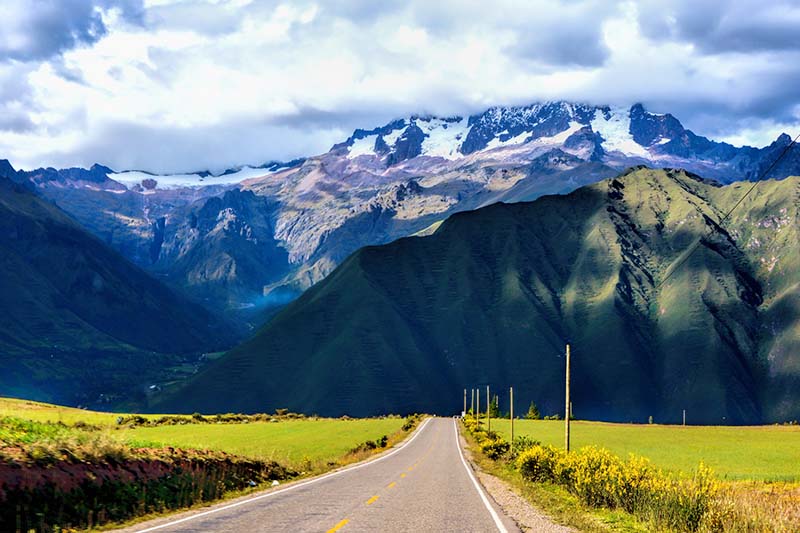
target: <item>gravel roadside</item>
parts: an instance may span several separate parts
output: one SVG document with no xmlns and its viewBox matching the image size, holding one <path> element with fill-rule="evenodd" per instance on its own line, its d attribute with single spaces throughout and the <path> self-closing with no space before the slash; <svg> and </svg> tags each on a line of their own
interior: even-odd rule
<svg viewBox="0 0 800 533">
<path fill-rule="evenodd" d="M 463 435 L 459 430 L 460 442 L 463 450 L 478 479 L 488 493 L 509 517 L 513 519 L 522 531 L 530 531 L 539 533 L 578 533 L 574 529 L 554 523 L 548 516 L 532 506 L 507 483 L 499 478 L 485 472 L 473 461 L 472 454 L 466 445 Z"/>
</svg>

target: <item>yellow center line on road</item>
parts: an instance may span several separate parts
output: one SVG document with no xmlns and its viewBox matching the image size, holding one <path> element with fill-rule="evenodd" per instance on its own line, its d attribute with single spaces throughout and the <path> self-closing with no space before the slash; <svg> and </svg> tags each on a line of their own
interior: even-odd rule
<svg viewBox="0 0 800 533">
<path fill-rule="evenodd" d="M 422 458 L 420 459 L 406 470 L 410 472 L 428 457 L 433 449 L 436 442 L 434 442 L 428 449 Z M 332 528 L 327 531 L 327 533 L 335 533 L 349 523 L 349 519 L 343 519 Z M 379 499 L 380 495 L 374 495 L 366 501 L 366 505 L 368 506 L 374 503 Z M 397 483 L 393 481 L 387 487 L 388 490 L 396 487 Z M 399 478 L 404 478 L 408 475 L 405 473 L 401 473 Z"/>
<path fill-rule="evenodd" d="M 338 531 L 346 525 L 349 521 L 348 519 L 344 519 L 341 521 L 332 528 L 327 531 L 327 533 L 334 533 Z"/>
<path fill-rule="evenodd" d="M 429 456 L 435 445 L 438 441 L 438 437 L 430 446 L 427 450 L 423 457 L 421 458 L 412 465 L 407 468 L 407 472 L 413 471 L 422 462 Z M 401 473 L 400 475 L 401 479 L 406 477 L 406 473 Z M 394 483 L 388 486 L 390 487 L 394 486 Z"/>
</svg>

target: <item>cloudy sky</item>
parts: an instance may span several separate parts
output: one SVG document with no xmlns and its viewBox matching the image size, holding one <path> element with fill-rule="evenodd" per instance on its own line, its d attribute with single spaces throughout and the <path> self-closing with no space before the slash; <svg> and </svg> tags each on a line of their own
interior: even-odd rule
<svg viewBox="0 0 800 533">
<path fill-rule="evenodd" d="M 341 0 L 280 2 L 251 0 L 3 0 L 4 17 L 0 27 L 0 158 L 8 158 L 18 168 L 104 164 L 119 170 L 134 168 L 158 172 L 224 168 L 322 153 L 357 127 L 373 127 L 405 114 L 469 114 L 493 105 L 513 105 L 551 99 L 563 99 L 598 104 L 627 105 L 641 100 L 653 112 L 670 112 L 697 133 L 739 144 L 765 145 L 783 131 L 791 134 L 800 128 L 800 7 L 796 2 L 674 0 L 643 2 L 529 0 L 457 1 L 442 0 L 374 1 Z"/>
</svg>

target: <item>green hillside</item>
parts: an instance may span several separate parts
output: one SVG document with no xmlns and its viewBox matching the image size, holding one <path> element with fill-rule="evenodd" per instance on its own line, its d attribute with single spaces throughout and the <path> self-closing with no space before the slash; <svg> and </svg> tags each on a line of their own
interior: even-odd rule
<svg viewBox="0 0 800 533">
<path fill-rule="evenodd" d="M 182 388 L 162 397 L 158 410 L 253 411 L 281 407 L 328 415 L 415 411 L 455 412 L 460 410 L 462 388 L 488 384 L 497 389 L 513 385 L 521 401 L 535 400 L 547 415 L 563 408 L 563 344 L 573 343 L 573 400 L 580 417 L 639 422 L 654 414 L 662 422 L 677 421 L 683 408 L 690 410 L 696 423 L 746 423 L 800 416 L 800 333 L 799 178 L 762 182 L 724 223 L 722 217 L 743 196 L 749 182 L 721 187 L 680 171 L 636 168 L 619 177 L 582 188 L 568 195 L 544 197 L 532 203 L 500 204 L 452 216 L 432 236 L 405 238 L 384 246 L 363 248 L 272 320 L 255 337 L 217 361 Z M 700 248 L 660 287 L 660 282 L 683 257 L 686 249 L 702 235 Z"/>
<path fill-rule="evenodd" d="M 57 207 L 7 179 L 0 177 L 0 312 L 4 319 L 0 334 L 0 394 L 73 403 L 94 402 L 102 393 L 107 397 L 133 394 L 144 390 L 148 382 L 167 367 L 181 362 L 185 356 L 223 347 L 231 338 L 227 330 L 200 307 L 189 303 L 91 235 Z"/>
</svg>

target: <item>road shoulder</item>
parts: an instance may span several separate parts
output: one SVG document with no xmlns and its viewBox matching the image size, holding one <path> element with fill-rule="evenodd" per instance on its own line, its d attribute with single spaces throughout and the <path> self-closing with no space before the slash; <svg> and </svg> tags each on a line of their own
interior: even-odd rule
<svg viewBox="0 0 800 533">
<path fill-rule="evenodd" d="M 520 530 L 547 533 L 576 533 L 574 529 L 553 522 L 547 515 L 535 508 L 524 498 L 514 490 L 513 486 L 499 478 L 483 471 L 474 459 L 471 451 L 464 438 L 461 427 L 459 427 L 459 442 L 465 457 L 470 464 L 477 478 L 485 490 L 506 515 L 512 519 Z"/>
</svg>

